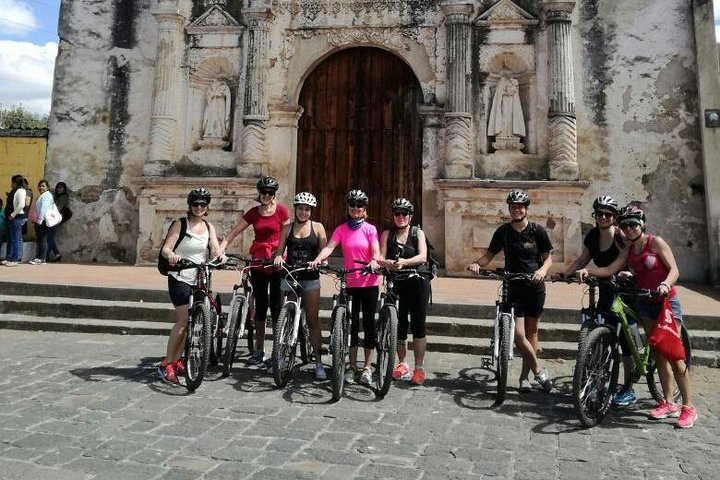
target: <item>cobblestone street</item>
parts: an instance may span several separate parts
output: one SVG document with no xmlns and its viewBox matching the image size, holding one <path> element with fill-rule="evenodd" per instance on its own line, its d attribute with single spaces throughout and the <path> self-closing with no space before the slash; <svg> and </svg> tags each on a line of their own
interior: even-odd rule
<svg viewBox="0 0 720 480">
<path fill-rule="evenodd" d="M 266 372 L 239 364 L 231 378 L 221 379 L 216 371 L 193 395 L 180 386 L 164 384 L 155 376 L 155 365 L 164 351 L 165 338 L 157 336 L 125 336 L 101 334 L 51 333 L 4 330 L 0 339 L 0 357 L 3 367 L 0 377 L 0 479 L 276 479 L 319 478 L 478 479 L 482 478 L 549 479 L 631 478 L 674 479 L 718 478 L 720 435 L 719 421 L 720 369 L 699 367 L 694 370 L 695 401 L 700 416 L 693 430 L 676 431 L 670 421 L 651 421 L 644 415 L 651 405 L 645 384 L 637 385 L 639 403 L 611 413 L 600 427 L 584 431 L 575 418 L 569 394 L 572 368 L 571 362 L 545 361 L 557 388 L 550 395 L 537 391 L 519 397 L 516 387 L 520 360 L 513 360 L 508 398 L 502 407 L 493 409 L 492 371 L 481 368 L 481 357 L 452 354 L 429 354 L 426 386 L 411 388 L 405 381 L 392 388 L 386 399 L 378 401 L 372 389 L 351 384 L 340 402 L 331 403 L 330 382 L 313 382 L 310 367 L 299 368 L 285 391 L 279 391 Z"/>
</svg>

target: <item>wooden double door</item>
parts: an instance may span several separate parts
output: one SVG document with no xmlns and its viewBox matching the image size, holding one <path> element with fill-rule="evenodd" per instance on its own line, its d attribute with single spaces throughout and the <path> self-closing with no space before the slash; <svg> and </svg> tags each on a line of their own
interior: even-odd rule
<svg viewBox="0 0 720 480">
<path fill-rule="evenodd" d="M 398 57 L 381 49 L 360 47 L 341 51 L 333 55 L 320 64 L 305 81 L 299 100 L 304 112 L 299 122 L 296 192 L 308 191 L 317 196 L 319 204 L 312 217 L 324 224 L 329 234 L 345 217 L 345 195 L 350 189 L 360 188 L 368 194 L 370 201 L 368 209 L 369 220 L 380 229 L 389 224 L 390 213 L 389 208 L 393 199 L 400 196 L 408 198 L 415 207 L 415 222 L 421 221 L 422 159 L 422 125 L 417 109 L 423 100 L 421 88 L 411 69 Z"/>
</svg>

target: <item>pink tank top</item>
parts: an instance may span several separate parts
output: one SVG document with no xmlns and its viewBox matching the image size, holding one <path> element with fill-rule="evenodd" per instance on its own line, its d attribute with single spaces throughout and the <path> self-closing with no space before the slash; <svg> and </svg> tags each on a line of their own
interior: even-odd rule
<svg viewBox="0 0 720 480">
<path fill-rule="evenodd" d="M 655 290 L 660 284 L 667 277 L 668 269 L 664 264 L 658 254 L 652 251 L 651 246 L 654 237 L 648 234 L 646 243 L 639 255 L 635 254 L 631 246 L 627 261 L 629 269 L 634 276 L 638 287 Z M 676 296 L 676 290 L 674 286 L 669 290 L 668 297 Z"/>
</svg>

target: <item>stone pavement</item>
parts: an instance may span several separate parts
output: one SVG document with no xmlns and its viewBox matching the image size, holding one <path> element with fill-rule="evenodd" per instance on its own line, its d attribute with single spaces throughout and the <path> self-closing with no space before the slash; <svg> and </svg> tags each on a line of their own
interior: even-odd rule
<svg viewBox="0 0 720 480">
<path fill-rule="evenodd" d="M 164 384 L 155 377 L 155 366 L 164 351 L 164 337 L 35 332 L 4 330 L 0 336 L 0 469 L 1 479 L 314 479 L 437 479 L 511 478 L 520 480 L 614 478 L 715 479 L 720 465 L 720 370 L 701 366 L 692 371 L 699 419 L 693 430 L 675 431 L 669 421 L 650 421 L 643 413 L 652 406 L 645 385 L 638 385 L 639 404 L 611 412 L 602 425 L 590 430 L 581 429 L 574 415 L 569 395 L 572 364 L 560 361 L 545 361 L 558 389 L 549 394 L 535 392 L 520 396 L 516 390 L 520 360 L 512 361 L 510 389 L 505 405 L 493 409 L 492 372 L 481 367 L 481 357 L 455 354 L 429 354 L 427 361 L 428 379 L 425 386 L 412 388 L 405 382 L 393 387 L 386 398 L 378 401 L 370 388 L 352 384 L 338 403 L 331 403 L 330 382 L 313 382 L 308 366 L 298 370 L 286 390 L 277 390 L 267 373 L 240 365 L 230 378 L 220 379 L 214 374 L 192 395 L 181 386 Z"/>
</svg>

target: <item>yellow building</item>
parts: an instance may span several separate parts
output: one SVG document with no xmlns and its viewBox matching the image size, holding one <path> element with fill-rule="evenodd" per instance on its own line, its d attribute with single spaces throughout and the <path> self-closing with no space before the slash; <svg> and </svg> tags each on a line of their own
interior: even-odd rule
<svg viewBox="0 0 720 480">
<path fill-rule="evenodd" d="M 46 128 L 37 130 L 0 130 L 0 196 L 4 203 L 10 188 L 10 180 L 13 175 L 20 174 L 27 178 L 34 195 L 34 199 L 37 198 L 37 183 L 44 178 L 48 131 Z M 28 228 L 28 233 L 24 236 L 24 241 L 34 241 L 34 228 Z"/>
</svg>

